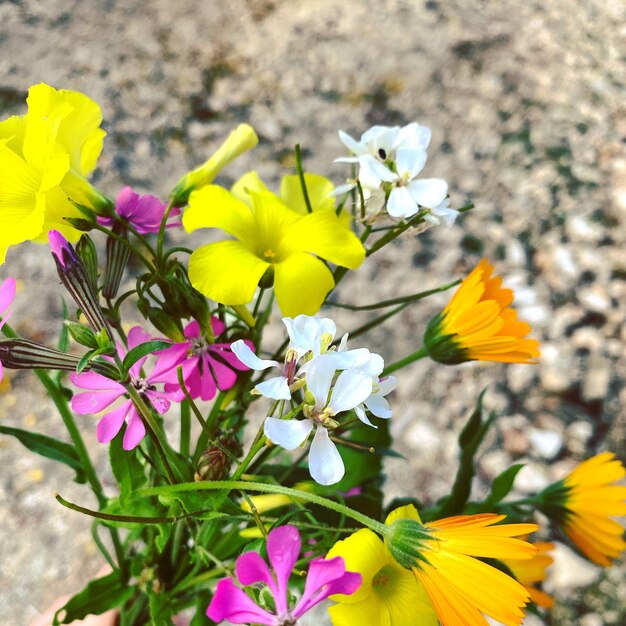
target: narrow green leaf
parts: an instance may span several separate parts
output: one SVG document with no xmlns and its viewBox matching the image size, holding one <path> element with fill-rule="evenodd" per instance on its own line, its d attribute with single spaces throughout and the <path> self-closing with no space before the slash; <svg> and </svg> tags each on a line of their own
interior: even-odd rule
<svg viewBox="0 0 626 626">
<path fill-rule="evenodd" d="M 0 426 L 0 433 L 12 436 L 16 438 L 27 448 L 33 452 L 45 457 L 65 464 L 76 472 L 75 481 L 79 483 L 86 483 L 86 476 L 84 472 L 78 455 L 74 447 L 70 444 L 45 435 L 7 426 Z"/>
<path fill-rule="evenodd" d="M 496 477 L 493 481 L 490 493 L 485 503 L 494 504 L 500 501 L 509 494 L 512 488 L 516 477 L 519 472 L 524 466 L 524 464 L 514 464 Z"/>
<path fill-rule="evenodd" d="M 112 471 L 120 486 L 120 501 L 123 505 L 129 500 L 134 490 L 146 485 L 147 480 L 144 466 L 138 457 L 138 453 L 137 449 L 129 450 L 124 450 L 122 446 L 122 437 L 115 437 L 111 442 L 109 448 L 109 453 Z"/>
<path fill-rule="evenodd" d="M 152 340 L 137 346 L 129 351 L 126 355 L 123 361 L 123 368 L 127 371 L 138 361 L 142 358 L 153 352 L 167 348 L 171 346 L 173 342 L 161 340 Z"/>
<path fill-rule="evenodd" d="M 68 624 L 76 620 L 81 620 L 88 615 L 101 615 L 107 611 L 121 606 L 134 592 L 135 588 L 123 580 L 120 571 L 114 571 L 106 576 L 90 581 L 82 591 L 75 595 L 60 609 L 56 612 L 53 622 L 53 626 L 58 626 L 62 624 Z"/>
</svg>

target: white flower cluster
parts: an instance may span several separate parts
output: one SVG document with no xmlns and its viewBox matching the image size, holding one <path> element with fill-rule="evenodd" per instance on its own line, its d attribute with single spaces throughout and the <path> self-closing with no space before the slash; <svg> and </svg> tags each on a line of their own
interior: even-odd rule
<svg viewBox="0 0 626 626">
<path fill-rule="evenodd" d="M 447 182 L 439 178 L 421 179 L 416 178 L 424 167 L 427 159 L 427 150 L 431 137 L 431 130 L 414 122 L 403 127 L 374 126 L 364 133 L 358 141 L 343 131 L 339 131 L 339 138 L 353 156 L 337 158 L 336 162 L 359 163 L 358 177 L 366 200 L 368 219 L 374 219 L 386 204 L 388 215 L 402 219 L 410 218 L 423 208 L 428 210 L 424 220 L 434 225 L 442 223 L 452 226 L 459 212 L 449 207 Z M 350 181 L 334 190 L 334 195 L 340 195 L 354 188 L 357 181 Z"/>
<path fill-rule="evenodd" d="M 379 418 L 388 419 L 393 415 L 385 396 L 398 385 L 395 377 L 379 378 L 385 366 L 383 358 L 365 348 L 348 350 L 346 334 L 335 351 L 332 345 L 337 330 L 332 319 L 300 315 L 295 318 L 283 318 L 290 340 L 283 363 L 259 358 L 243 340 L 235 341 L 230 348 L 244 364 L 253 370 L 278 369 L 278 374 L 256 385 L 255 391 L 270 399 L 288 401 L 290 408 L 294 394 L 301 393 L 303 398 L 302 411 L 303 419 L 287 419 L 269 416 L 264 423 L 264 434 L 273 442 L 291 451 L 305 444 L 312 431 L 315 431 L 309 454 L 309 469 L 313 479 L 323 485 L 330 485 L 340 481 L 346 471 L 343 461 L 328 433 L 339 425 L 338 414 L 353 411 L 363 423 L 376 428 L 367 417 L 366 411 Z"/>
</svg>

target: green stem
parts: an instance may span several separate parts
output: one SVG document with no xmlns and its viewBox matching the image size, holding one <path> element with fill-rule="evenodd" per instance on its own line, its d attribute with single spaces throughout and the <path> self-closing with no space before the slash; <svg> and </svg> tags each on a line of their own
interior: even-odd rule
<svg viewBox="0 0 626 626">
<path fill-rule="evenodd" d="M 188 401 L 183 401 L 180 405 L 180 453 L 184 456 L 188 456 L 190 447 L 191 416 L 190 406 Z"/>
<path fill-rule="evenodd" d="M 171 212 L 174 207 L 173 199 L 170 199 L 167 206 L 160 224 L 159 231 L 157 237 L 157 244 L 156 255 L 157 263 L 160 264 L 161 263 L 164 241 L 167 221 Z"/>
<path fill-rule="evenodd" d="M 277 485 L 234 480 L 219 481 L 192 483 L 180 483 L 172 486 L 145 488 L 138 490 L 137 494 L 143 496 L 154 496 L 165 495 L 177 492 L 212 490 L 225 490 L 229 492 L 233 490 L 256 492 L 285 495 L 296 499 L 300 499 L 327 508 L 352 519 L 364 525 L 384 537 L 387 531 L 385 525 L 355 510 L 326 498 L 315 494 Z"/>
<path fill-rule="evenodd" d="M 366 256 L 370 256 L 383 247 L 395 239 L 409 228 L 412 226 L 417 225 L 423 218 L 425 214 L 424 210 L 420 212 L 408 221 L 400 224 L 396 229 L 389 232 L 375 242 L 369 250 L 367 250 Z"/>
<path fill-rule="evenodd" d="M 162 442 L 165 438 L 164 434 L 141 396 L 133 386 L 129 383 L 124 386 L 128 394 L 139 413 L 144 423 L 162 461 L 169 481 L 173 485 L 176 481 L 176 479 L 166 454 Z"/>
<path fill-rule="evenodd" d="M 313 211 L 305 181 L 303 169 L 302 165 L 300 145 L 296 143 L 295 149 L 296 167 L 300 182 L 303 194 L 304 199 L 308 213 L 312 213 Z"/>
<path fill-rule="evenodd" d="M 425 346 L 404 358 L 389 365 L 382 371 L 381 377 L 388 375 L 397 370 L 413 362 L 428 356 L 428 352 Z"/>
</svg>

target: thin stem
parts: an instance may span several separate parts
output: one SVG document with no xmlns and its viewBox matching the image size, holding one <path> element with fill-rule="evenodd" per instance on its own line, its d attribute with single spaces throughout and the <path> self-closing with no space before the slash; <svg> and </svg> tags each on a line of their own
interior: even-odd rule
<svg viewBox="0 0 626 626">
<path fill-rule="evenodd" d="M 104 233 L 108 237 L 115 239 L 122 242 L 125 245 L 141 260 L 150 272 L 154 272 L 156 268 L 154 266 L 139 250 L 135 245 L 134 245 L 127 239 L 118 235 L 109 229 L 98 224 L 94 225 L 94 229 Z"/>
<path fill-rule="evenodd" d="M 386 367 L 381 374 L 381 377 L 386 376 L 399 369 L 411 363 L 427 356 L 428 356 L 428 349 L 424 346 L 415 352 L 402 359 L 391 364 Z"/>
<path fill-rule="evenodd" d="M 171 212 L 174 207 L 173 199 L 170 199 L 167 206 L 160 224 L 159 230 L 157 238 L 157 246 L 156 253 L 157 263 L 160 264 L 162 257 L 165 234 L 167 221 Z"/>
<path fill-rule="evenodd" d="M 225 490 L 229 492 L 233 490 L 267 493 L 284 495 L 316 504 L 344 515 L 362 524 L 377 533 L 384 536 L 387 532 L 385 525 L 361 513 L 327 498 L 315 494 L 277 485 L 266 484 L 262 483 L 232 480 L 218 481 L 192 483 L 180 483 L 172 486 L 144 488 L 137 491 L 137 495 L 152 496 L 166 495 L 177 492 L 212 490 Z"/>
<path fill-rule="evenodd" d="M 176 479 L 166 454 L 162 442 L 165 438 L 164 434 L 160 428 L 154 417 L 141 396 L 133 386 L 129 383 L 124 386 L 128 394 L 139 413 L 142 419 L 162 461 L 169 481 L 173 485 L 176 481 Z"/>
<path fill-rule="evenodd" d="M 296 167 L 300 182 L 307 211 L 309 213 L 313 212 L 306 185 L 304 175 L 302 164 L 301 155 L 300 145 L 296 143 L 295 149 Z"/>
<path fill-rule="evenodd" d="M 183 376 L 182 367 L 178 367 L 177 370 L 178 382 L 181 389 L 182 390 L 186 400 L 187 406 L 190 407 L 201 426 L 203 430 L 206 429 L 206 422 L 197 406 L 191 396 L 185 383 Z"/>
<path fill-rule="evenodd" d="M 190 447 L 191 416 L 190 406 L 188 401 L 183 401 L 180 405 L 180 453 L 184 456 L 188 456 Z"/>
</svg>

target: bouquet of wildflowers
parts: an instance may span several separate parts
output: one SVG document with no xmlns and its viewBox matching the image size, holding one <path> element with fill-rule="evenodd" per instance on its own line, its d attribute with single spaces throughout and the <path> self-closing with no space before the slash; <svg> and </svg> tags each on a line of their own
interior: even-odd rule
<svg viewBox="0 0 626 626">
<path fill-rule="evenodd" d="M 310 610 L 324 601 L 333 626 L 485 625 L 488 618 L 509 626 L 521 624 L 525 609 L 548 610 L 554 600 L 539 588 L 551 561 L 549 534 L 561 532 L 591 561 L 607 567 L 624 549 L 623 528 L 613 517 L 626 514 L 625 468 L 607 451 L 583 462 L 565 478 L 523 501 L 510 498 L 519 464 L 497 476 L 484 500 L 470 501 L 476 452 L 497 416 L 483 410 L 481 395 L 459 436 L 459 465 L 450 493 L 438 502 L 421 502 L 419 492 L 390 503 L 384 499 L 383 460 L 395 454 L 388 424 L 393 417 L 393 390 L 403 382 L 401 370 L 422 357 L 450 367 L 472 360 L 530 364 L 540 356 L 539 345 L 512 307 L 513 295 L 485 258 L 464 278 L 425 292 L 405 294 L 384 302 L 340 303 L 334 291 L 345 275 L 399 237 L 416 237 L 427 228 L 452 224 L 468 207 L 452 209 L 445 180 L 422 178 L 431 131 L 415 123 L 402 127 L 374 126 L 357 140 L 340 131 L 351 178 L 338 187 L 322 176 L 304 172 L 296 146 L 297 173 L 283 177 L 279 190 L 270 190 L 254 171 L 246 174 L 229 189 L 213 183 L 220 170 L 258 142 L 252 127 L 237 127 L 205 164 L 181 177 L 166 201 L 124 187 L 114 200 L 87 180 L 97 163 L 105 134 L 98 105 L 83 94 L 39 84 L 29 90 L 27 114 L 0 122 L 0 258 L 10 269 L 12 247 L 30 240 L 48 245 L 68 302 L 54 348 L 17 335 L 8 322 L 17 285 L 9 276 L 0 285 L 1 367 L 35 370 L 68 430 L 64 442 L 43 433 L 0 426 L 0 433 L 17 438 L 29 450 L 68 465 L 97 498 L 95 509 L 57 496 L 59 504 L 93 518 L 94 536 L 110 569 L 67 601 L 52 619 L 56 626 L 115 609 L 120 624 L 257 624 L 283 626 L 311 623 Z M 424 325 L 423 340 L 394 363 L 366 348 L 367 333 L 427 296 L 455 288 L 447 306 Z M 83 439 L 92 436 L 108 449 L 115 490 L 104 489 Z M 330 313 L 336 307 L 376 312 L 365 326 L 337 329 Z M 213 236 L 200 248 L 187 247 L 182 234 L 199 230 Z M 280 315 L 281 339 L 270 341 L 266 327 Z"/>
</svg>

